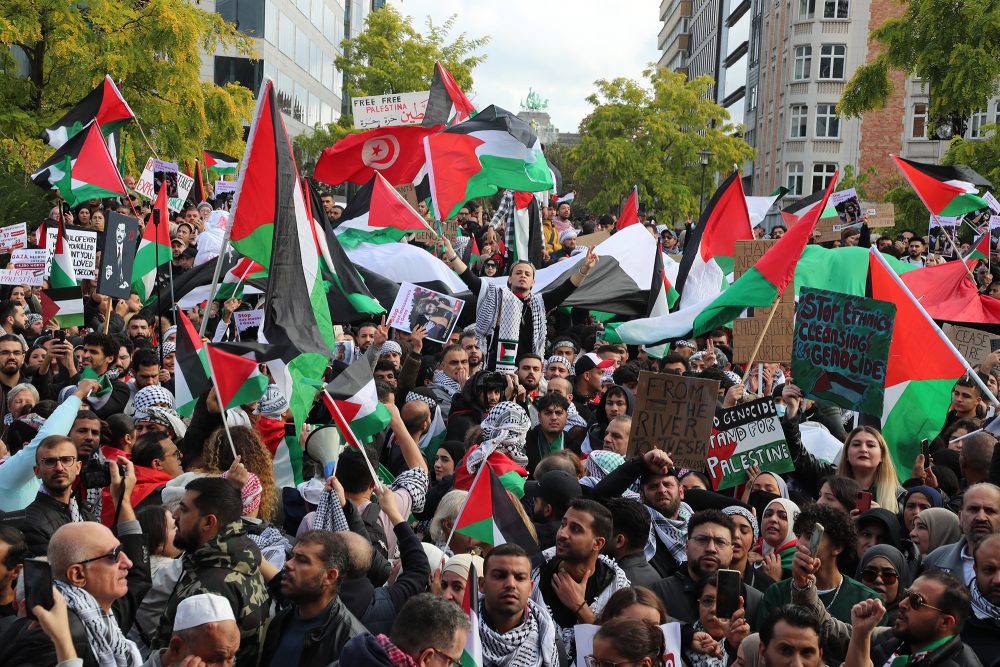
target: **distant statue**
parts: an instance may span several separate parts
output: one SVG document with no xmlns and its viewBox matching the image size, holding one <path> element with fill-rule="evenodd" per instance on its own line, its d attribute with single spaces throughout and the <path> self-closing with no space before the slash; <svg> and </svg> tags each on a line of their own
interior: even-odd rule
<svg viewBox="0 0 1000 667">
<path fill-rule="evenodd" d="M 525 100 L 521 100 L 521 108 L 530 111 L 542 111 L 547 110 L 549 101 L 547 98 L 542 98 L 539 93 L 535 92 L 529 86 L 529 92 Z"/>
</svg>

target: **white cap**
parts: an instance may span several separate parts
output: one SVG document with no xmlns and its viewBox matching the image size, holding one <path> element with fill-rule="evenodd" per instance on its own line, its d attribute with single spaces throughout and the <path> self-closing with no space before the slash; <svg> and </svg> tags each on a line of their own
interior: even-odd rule
<svg viewBox="0 0 1000 667">
<path fill-rule="evenodd" d="M 215 594 L 203 593 L 182 600 L 177 607 L 173 629 L 174 633 L 210 623 L 214 623 L 229 620 L 236 620 L 230 602 L 224 597 Z"/>
</svg>

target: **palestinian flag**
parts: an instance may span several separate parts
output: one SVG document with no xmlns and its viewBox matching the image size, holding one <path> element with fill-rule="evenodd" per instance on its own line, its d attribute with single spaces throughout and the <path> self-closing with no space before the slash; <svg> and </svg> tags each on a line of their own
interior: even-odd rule
<svg viewBox="0 0 1000 667">
<path fill-rule="evenodd" d="M 455 521 L 454 532 L 480 541 L 495 547 L 502 544 L 513 543 L 520 545 L 529 553 L 536 553 L 538 547 L 518 513 L 505 487 L 491 465 L 483 465 L 469 488 L 469 493 Z M 463 461 L 460 472 L 466 469 Z M 456 488 L 460 488 L 456 474 Z M 491 462 L 495 454 L 490 457 Z"/>
<path fill-rule="evenodd" d="M 972 249 L 964 259 L 967 260 L 978 260 L 989 261 L 990 257 L 992 237 L 988 228 L 986 232 L 980 236 Z"/>
<path fill-rule="evenodd" d="M 238 298 L 252 294 L 262 294 L 266 285 L 267 271 L 254 261 L 241 257 L 235 252 L 223 254 L 219 281 L 216 287 L 215 299 L 224 300 L 234 296 Z M 192 268 L 175 277 L 173 294 L 178 306 L 185 309 L 199 306 L 209 299 L 212 279 L 215 267 L 215 260 Z M 160 300 L 169 301 L 171 297 L 170 285 L 161 287 Z"/>
<path fill-rule="evenodd" d="M 638 211 L 638 203 L 637 186 L 634 186 L 633 190 L 629 196 L 622 210 L 615 229 L 620 230 L 639 222 Z"/>
<path fill-rule="evenodd" d="M 917 162 L 893 156 L 897 165 L 932 215 L 947 217 L 952 216 L 959 216 L 969 212 L 989 208 L 989 203 L 978 195 L 978 188 L 969 180 L 970 172 L 968 168 L 956 165 L 936 165 Z"/>
<path fill-rule="evenodd" d="M 347 369 L 326 385 L 324 400 L 335 404 L 357 438 L 365 442 L 387 428 L 390 421 L 390 412 L 378 399 L 371 366 L 367 359 L 362 357 L 351 363 Z M 331 408 L 331 414 L 336 413 Z"/>
<path fill-rule="evenodd" d="M 57 189 L 70 206 L 75 207 L 88 200 L 115 197 L 127 194 L 127 189 L 105 142 L 100 128 L 95 122 L 87 128 L 82 130 L 61 146 L 32 176 L 32 180 L 43 189 Z"/>
<path fill-rule="evenodd" d="M 734 269 L 735 241 L 754 239 L 745 195 L 739 173 L 734 171 L 720 186 L 703 212 L 698 225 L 689 236 L 680 265 L 676 286 L 680 296 L 680 306 L 684 307 L 700 303 L 706 303 L 718 296 L 724 289 L 729 275 Z"/>
<path fill-rule="evenodd" d="M 665 338 L 656 339 L 657 336 L 663 336 L 656 325 L 657 319 L 668 315 L 670 309 L 676 301 L 678 296 L 665 272 L 661 242 L 657 239 L 653 263 L 653 267 L 646 318 L 632 320 L 612 327 L 614 337 L 618 338 L 619 342 L 632 343 L 636 340 L 651 343 Z M 666 350 L 651 349 L 651 354 L 661 357 L 665 355 Z M 606 335 L 604 339 L 613 342 Z"/>
<path fill-rule="evenodd" d="M 474 564 L 471 562 L 462 603 L 463 611 L 469 616 L 471 627 L 467 633 L 466 642 L 461 659 L 461 667 L 482 667 L 483 663 L 481 639 L 480 635 L 479 598 L 478 580 L 479 575 Z"/>
<path fill-rule="evenodd" d="M 166 184 L 160 188 L 153 206 L 153 213 L 145 227 L 135 257 L 131 289 L 136 292 L 144 306 L 151 304 L 156 295 L 157 277 L 161 267 L 172 260 L 172 250 L 169 237 L 170 220 L 168 206 Z M 161 222 L 156 224 L 157 215 Z"/>
<path fill-rule="evenodd" d="M 747 308 L 772 306 L 777 301 L 794 278 L 797 264 L 808 242 L 819 219 L 819 213 L 824 209 L 837 181 L 836 174 L 828 186 L 824 199 L 797 224 L 792 226 L 755 264 L 716 299 L 693 321 L 693 335 L 698 336 L 729 323 Z"/>
<path fill-rule="evenodd" d="M 446 434 L 447 428 L 442 415 L 440 406 L 436 405 L 433 410 L 433 414 L 431 424 L 428 430 L 421 438 L 418 444 L 428 461 L 433 461 L 437 451 L 442 443 L 446 441 Z"/>
<path fill-rule="evenodd" d="M 348 182 L 362 185 L 370 181 L 376 173 L 380 174 L 392 185 L 412 184 L 424 163 L 423 138 L 443 128 L 440 124 L 428 127 L 412 126 L 378 128 L 360 133 L 348 135 L 329 148 L 324 149 L 314 169 L 313 179 L 332 185 Z"/>
<path fill-rule="evenodd" d="M 375 174 L 370 181 L 360 188 L 339 219 L 332 222 L 335 234 L 342 245 L 349 248 L 361 243 L 383 243 L 400 241 L 406 234 L 433 231 L 424 219 L 379 172 Z"/>
<path fill-rule="evenodd" d="M 976 264 L 975 258 L 962 261 L 947 262 L 941 265 L 921 268 L 905 273 L 901 277 L 906 286 L 933 320 L 977 324 L 1000 324 L 1000 300 L 981 294 L 970 276 L 970 271 Z"/>
<path fill-rule="evenodd" d="M 823 201 L 825 195 L 825 191 L 818 191 L 806 197 L 804 197 L 792 203 L 781 211 L 781 215 L 785 225 L 789 228 L 810 213 Z M 838 215 L 833 204 L 828 201 L 821 213 L 820 218 L 837 217 Z"/>
<path fill-rule="evenodd" d="M 542 151 L 540 142 L 528 123 L 507 111 L 492 105 L 471 119 L 424 138 L 424 148 L 427 174 L 436 218 L 444 221 L 455 216 L 462 205 L 470 199 L 492 195 L 504 188 L 522 192 L 538 192 L 550 190 L 553 186 L 553 177 Z"/>
<path fill-rule="evenodd" d="M 426 127 L 442 125 L 451 125 L 465 121 L 476 114 L 476 109 L 462 91 L 449 71 L 438 61 L 435 65 L 435 70 L 422 125 Z"/>
<path fill-rule="evenodd" d="M 535 193 L 506 190 L 500 205 L 489 224 L 494 228 L 504 225 L 504 242 L 510 262 L 525 260 L 537 267 L 541 266 L 543 262 L 544 243 L 542 239 L 542 223 L 538 199 Z M 469 245 L 470 260 L 473 255 L 478 256 L 478 246 Z M 470 263 L 465 258 L 463 253 L 463 262 Z M 475 244 L 474 236 L 469 243 Z M 458 244 L 455 251 L 459 252 Z"/>
<path fill-rule="evenodd" d="M 211 382 L 207 365 L 205 346 L 196 329 L 182 309 L 178 309 L 178 320 L 174 379 L 175 407 L 178 413 L 185 417 L 190 417 L 199 398 L 211 389 Z"/>
<path fill-rule="evenodd" d="M 218 392 L 220 403 L 228 410 L 257 401 L 263 394 L 268 385 L 268 377 L 261 373 L 256 360 L 224 351 L 211 344 L 206 344 L 207 358 L 212 379 Z"/>
<path fill-rule="evenodd" d="M 214 172 L 218 175 L 233 174 L 237 172 L 239 162 L 237 158 L 233 157 L 221 152 L 215 151 L 204 150 L 203 153 L 205 169 L 210 173 Z"/>
<path fill-rule="evenodd" d="M 904 481 L 919 451 L 919 444 L 922 439 L 936 437 L 944 426 L 950 404 L 952 388 L 957 380 L 967 375 L 973 379 L 992 403 L 996 404 L 996 399 L 906 286 L 903 280 L 893 272 L 883 256 L 872 248 L 870 252 L 870 297 L 895 304 L 896 316 L 886 371 L 882 431 L 900 477 Z"/>
<path fill-rule="evenodd" d="M 113 388 L 110 380 L 106 374 L 98 376 L 91 366 L 86 366 L 81 373 L 81 379 L 88 379 L 97 381 L 100 386 L 98 390 L 90 394 L 86 399 L 86 403 L 94 410 L 99 410 L 103 408 L 111 398 Z"/>
<path fill-rule="evenodd" d="M 42 290 L 43 306 L 47 300 L 52 317 L 44 319 L 55 319 L 58 328 L 63 329 L 75 326 L 82 326 L 84 322 L 84 314 L 81 288 L 78 284 L 73 265 L 70 247 L 66 239 L 62 221 L 58 225 L 58 229 L 47 288 Z"/>
<path fill-rule="evenodd" d="M 53 147 L 58 149 L 80 132 L 93 120 L 99 125 L 105 135 L 109 135 L 134 119 L 134 114 L 125 101 L 110 75 L 106 75 L 103 81 L 92 91 L 72 108 L 68 113 L 42 132 L 42 139 Z"/>
</svg>

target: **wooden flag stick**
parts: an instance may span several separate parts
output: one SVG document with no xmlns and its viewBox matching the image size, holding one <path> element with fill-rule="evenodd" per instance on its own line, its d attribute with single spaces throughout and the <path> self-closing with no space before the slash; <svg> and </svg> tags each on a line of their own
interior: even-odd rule
<svg viewBox="0 0 1000 667">
<path fill-rule="evenodd" d="M 752 370 L 764 338 L 769 328 L 774 317 L 781 298 L 780 292 L 771 306 L 771 311 L 760 333 L 745 370 L 742 381 L 745 384 Z"/>
</svg>

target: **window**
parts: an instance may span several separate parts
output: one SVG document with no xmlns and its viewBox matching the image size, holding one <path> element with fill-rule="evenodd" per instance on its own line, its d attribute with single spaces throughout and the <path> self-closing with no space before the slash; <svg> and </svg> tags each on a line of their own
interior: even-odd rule
<svg viewBox="0 0 1000 667">
<path fill-rule="evenodd" d="M 849 0 L 824 0 L 824 19 L 847 19 L 849 16 Z"/>
<path fill-rule="evenodd" d="M 791 120 L 790 135 L 791 138 L 805 138 L 807 135 L 808 109 L 807 105 L 792 105 L 790 109 L 790 116 Z"/>
<path fill-rule="evenodd" d="M 295 28 L 292 20 L 282 12 L 279 16 L 278 45 L 281 52 L 291 58 L 294 53 Z"/>
<path fill-rule="evenodd" d="M 787 167 L 787 176 L 786 185 L 790 195 L 803 195 L 803 184 L 804 178 L 803 171 L 803 167 L 801 163 L 790 163 Z"/>
<path fill-rule="evenodd" d="M 236 25 L 237 29 L 246 34 L 256 37 L 263 36 L 265 21 L 265 3 L 261 0 L 216 0 L 216 12 L 225 20 Z"/>
<path fill-rule="evenodd" d="M 822 45 L 819 68 L 819 78 L 840 80 L 844 79 L 846 62 L 846 45 Z"/>
<path fill-rule="evenodd" d="M 816 115 L 816 138 L 824 138 L 835 139 L 840 137 L 840 119 L 837 113 L 835 104 L 818 104 Z"/>
<path fill-rule="evenodd" d="M 265 31 L 264 38 L 273 45 L 277 46 L 277 27 L 279 11 L 270 3 L 266 3 L 265 8 Z"/>
<path fill-rule="evenodd" d="M 311 0 L 311 4 L 310 19 L 312 23 L 318 30 L 322 30 L 323 14 L 324 4 L 323 0 Z"/>
<path fill-rule="evenodd" d="M 808 80 L 811 75 L 811 67 L 812 47 L 807 45 L 796 47 L 794 53 L 794 61 L 793 80 L 797 81 Z"/>
<path fill-rule="evenodd" d="M 815 0 L 799 0 L 799 11 L 798 16 L 799 20 L 812 20 L 815 16 Z"/>
<path fill-rule="evenodd" d="M 278 102 L 282 111 L 287 114 L 291 114 L 292 109 L 293 85 L 291 77 L 287 74 L 279 72 L 276 86 Z"/>
<path fill-rule="evenodd" d="M 928 105 L 923 103 L 913 105 L 913 117 L 911 129 L 911 138 L 919 139 L 923 139 L 927 138 Z"/>
<path fill-rule="evenodd" d="M 982 109 L 973 113 L 970 122 L 968 132 L 968 136 L 970 139 L 975 138 L 980 138 L 984 137 L 984 127 L 987 123 L 987 118 L 988 114 L 986 109 Z"/>
<path fill-rule="evenodd" d="M 837 171 L 837 163 L 818 163 L 813 166 L 812 179 L 812 192 L 824 191 L 828 186 Z"/>
<path fill-rule="evenodd" d="M 751 86 L 747 94 L 747 107 L 746 107 L 748 111 L 753 111 L 757 108 L 758 102 L 758 84 L 753 84 L 755 85 Z"/>
<path fill-rule="evenodd" d="M 218 85 L 223 86 L 229 83 L 237 83 L 249 89 L 255 93 L 259 90 L 264 68 L 263 61 L 239 57 L 214 56 L 214 82 Z"/>
<path fill-rule="evenodd" d="M 303 31 L 297 27 L 296 32 L 296 37 L 295 54 L 294 59 L 296 64 L 304 70 L 308 71 L 309 67 L 309 62 L 310 42 Z"/>
<path fill-rule="evenodd" d="M 296 82 L 294 88 L 294 94 L 292 110 L 292 117 L 301 122 L 305 123 L 307 110 L 308 94 L 306 90 L 302 84 Z"/>
</svg>

